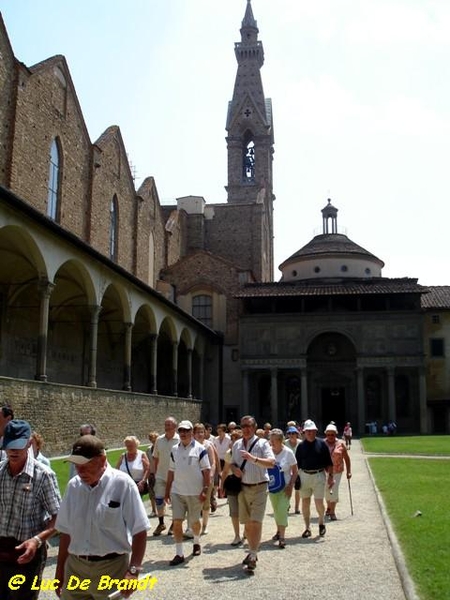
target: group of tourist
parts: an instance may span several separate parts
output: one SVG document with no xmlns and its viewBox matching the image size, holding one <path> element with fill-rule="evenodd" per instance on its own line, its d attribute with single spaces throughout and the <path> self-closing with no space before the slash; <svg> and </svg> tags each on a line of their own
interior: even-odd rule
<svg viewBox="0 0 450 600">
<path fill-rule="evenodd" d="M 271 502 L 276 528 L 273 539 L 281 550 L 286 547 L 286 530 L 293 492 L 295 514 L 303 513 L 304 525 L 303 538 L 311 537 L 310 498 L 314 497 L 320 537 L 326 534 L 325 517 L 335 521 L 340 479 L 345 468 L 347 478 L 352 477 L 348 447 L 351 441 L 351 430 L 344 441 L 338 439 L 336 425 L 332 422 L 326 427 L 324 440 L 319 438 L 315 422 L 307 419 L 301 426 L 289 421 L 285 432 L 266 423 L 260 431 L 253 416 L 241 417 L 240 423 L 218 424 L 216 437 L 211 435 L 211 425 L 182 420 L 179 424 L 174 417 L 165 418 L 163 435 L 153 431 L 149 435 L 150 445 L 146 452 L 140 449 L 140 440 L 133 436 L 124 438 L 125 449 L 114 468 L 107 461 L 105 445 L 96 435 L 94 426 L 88 424 L 80 426 L 80 435 L 67 459 L 74 471 L 61 500 L 55 475 L 49 466 L 38 459 L 43 438 L 34 435 L 28 422 L 15 418 L 11 408 L 6 406 L 0 410 L 0 436 L 3 455 L 0 464 L 0 497 L 3 509 L 0 513 L 0 597 L 6 600 L 35 600 L 40 593 L 36 581 L 41 579 L 46 557 L 47 540 L 59 532 L 59 548 L 55 576 L 55 593 L 64 600 L 106 598 L 112 590 L 99 591 L 99 582 L 106 577 L 116 580 L 123 597 L 131 596 L 142 568 L 150 525 L 143 499 L 148 492 L 153 516 L 159 520 L 152 536 L 158 537 L 166 530 L 174 538 L 175 554 L 168 564 L 175 566 L 185 562 L 185 538 L 192 538 L 192 555 L 197 558 L 202 552 L 200 537 L 208 533 L 209 513 L 217 507 L 216 495 L 227 498 L 234 535 L 231 546 L 241 546 L 246 538 L 248 547 L 243 562 L 244 568 L 250 572 L 256 569 L 267 500 Z M 67 582 L 73 577 L 90 582 L 90 589 L 68 589 Z M 16 574 L 22 577 L 21 584 L 12 589 L 8 582 Z M 171 505 L 171 523 L 166 523 L 166 505 Z M 187 529 L 183 531 L 183 521 L 187 521 Z"/>
</svg>

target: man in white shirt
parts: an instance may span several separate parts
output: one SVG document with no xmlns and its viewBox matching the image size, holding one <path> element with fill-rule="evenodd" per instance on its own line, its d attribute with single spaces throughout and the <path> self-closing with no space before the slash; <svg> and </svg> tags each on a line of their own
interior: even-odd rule
<svg viewBox="0 0 450 600">
<path fill-rule="evenodd" d="M 232 459 L 231 468 L 233 473 L 242 479 L 242 490 L 238 495 L 240 523 L 245 525 L 245 530 L 249 546 L 249 552 L 242 563 L 252 572 L 256 567 L 257 556 L 262 534 L 262 524 L 264 517 L 267 500 L 267 490 L 269 477 L 266 469 L 275 466 L 275 457 L 268 441 L 255 435 L 257 424 L 253 416 L 248 415 L 241 418 L 242 439 L 236 441 L 232 448 Z M 245 466 L 241 468 L 245 460 Z"/>
<path fill-rule="evenodd" d="M 188 524 L 194 535 L 193 556 L 201 555 L 200 538 L 200 522 L 201 510 L 207 494 L 210 483 L 210 471 L 211 467 L 206 448 L 193 438 L 193 424 L 189 421 L 185 420 L 180 422 L 177 430 L 181 441 L 172 449 L 165 496 L 165 502 L 172 502 L 173 531 L 176 547 L 176 554 L 169 564 L 173 567 L 184 562 L 182 524 L 187 514 Z"/>
<path fill-rule="evenodd" d="M 156 441 L 154 446 L 153 453 L 155 473 L 155 482 L 154 489 L 157 512 L 159 523 L 152 536 L 159 536 L 167 528 L 164 522 L 165 512 L 165 502 L 164 500 L 168 473 L 170 461 L 170 454 L 172 449 L 179 441 L 179 437 L 176 431 L 177 427 L 177 420 L 173 417 L 167 417 L 164 424 L 165 433 L 159 436 Z M 171 525 L 167 534 L 171 536 L 173 526 Z"/>
<path fill-rule="evenodd" d="M 76 465 L 78 475 L 69 481 L 56 522 L 56 528 L 60 533 L 59 550 L 55 578 L 59 580 L 58 594 L 62 600 L 95 600 L 108 597 L 112 589 L 101 589 L 100 580 L 106 577 L 120 581 L 123 596 L 128 597 L 133 592 L 123 588 L 124 582 L 138 577 L 145 552 L 147 535 L 150 525 L 136 485 L 128 475 L 108 465 L 104 443 L 97 436 L 86 435 L 79 438 L 73 446 L 72 453 L 66 460 Z M 66 589 L 71 576 L 90 581 L 88 589 Z"/>
</svg>

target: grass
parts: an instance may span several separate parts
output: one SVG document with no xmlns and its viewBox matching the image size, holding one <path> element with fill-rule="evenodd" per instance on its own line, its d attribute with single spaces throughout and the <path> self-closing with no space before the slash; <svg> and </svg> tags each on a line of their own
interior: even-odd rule
<svg viewBox="0 0 450 600">
<path fill-rule="evenodd" d="M 446 484 L 450 470 L 450 463 L 446 460 L 433 459 L 384 457 L 371 457 L 369 463 L 405 557 L 409 572 L 415 583 L 421 600 L 441 600 L 450 599 L 448 568 L 450 561 L 450 513 L 448 509 L 448 492 Z M 433 455 L 448 455 L 449 436 L 424 437 L 414 438 L 372 438 L 363 440 L 364 451 L 400 454 L 409 452 Z M 422 516 L 413 516 L 420 510 Z"/>
<path fill-rule="evenodd" d="M 403 437 L 397 436 L 381 437 L 364 437 L 361 441 L 363 447 L 366 452 L 375 453 L 400 454 L 441 456 L 450 456 L 450 436 L 411 436 Z"/>
<path fill-rule="evenodd" d="M 51 467 L 56 474 L 58 482 L 61 495 L 63 495 L 67 485 L 69 478 L 70 463 L 64 462 L 63 458 L 58 459 L 51 459 Z M 107 452 L 108 461 L 114 468 L 120 456 L 123 453 L 124 449 L 115 449 Z"/>
</svg>

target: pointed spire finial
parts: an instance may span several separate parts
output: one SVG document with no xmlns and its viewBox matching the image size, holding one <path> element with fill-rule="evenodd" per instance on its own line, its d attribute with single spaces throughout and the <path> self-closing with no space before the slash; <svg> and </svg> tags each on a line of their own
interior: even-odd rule
<svg viewBox="0 0 450 600">
<path fill-rule="evenodd" d="M 242 27 L 251 27 L 257 29 L 257 22 L 254 17 L 253 14 L 251 4 L 251 0 L 247 0 L 247 5 L 243 21 L 242 22 Z"/>
</svg>

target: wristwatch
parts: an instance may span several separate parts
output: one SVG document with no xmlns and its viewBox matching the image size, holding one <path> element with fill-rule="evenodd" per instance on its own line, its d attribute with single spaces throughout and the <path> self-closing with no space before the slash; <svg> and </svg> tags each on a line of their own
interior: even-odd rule
<svg viewBox="0 0 450 600">
<path fill-rule="evenodd" d="M 138 567 L 134 565 L 130 565 L 128 569 L 128 572 L 132 575 L 138 575 L 139 573 L 142 569 L 142 567 Z"/>
</svg>

